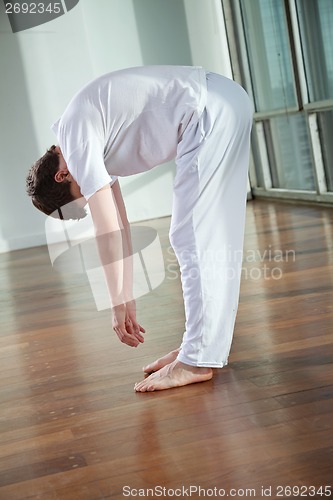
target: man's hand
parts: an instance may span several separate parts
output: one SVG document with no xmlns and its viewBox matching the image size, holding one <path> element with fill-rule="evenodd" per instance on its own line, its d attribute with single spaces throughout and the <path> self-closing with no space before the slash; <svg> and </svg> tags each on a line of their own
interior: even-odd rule
<svg viewBox="0 0 333 500">
<path fill-rule="evenodd" d="M 140 332 L 145 333 L 145 329 L 138 324 L 136 320 L 136 313 L 135 300 L 122 304 L 112 307 L 113 319 L 113 328 L 121 342 L 126 344 L 132 347 L 137 347 L 139 344 L 144 342 L 144 338 Z"/>
</svg>

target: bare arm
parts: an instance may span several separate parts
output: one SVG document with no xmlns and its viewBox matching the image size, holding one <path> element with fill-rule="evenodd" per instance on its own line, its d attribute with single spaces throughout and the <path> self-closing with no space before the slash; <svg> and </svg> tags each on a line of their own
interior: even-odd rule
<svg viewBox="0 0 333 500">
<path fill-rule="evenodd" d="M 126 325 L 127 331 L 133 334 L 138 334 L 146 331 L 136 322 L 136 305 L 133 294 L 133 252 L 130 225 L 127 216 L 126 209 L 118 180 L 112 186 L 112 190 L 117 208 L 119 222 L 122 229 L 122 235 L 123 251 L 126 258 L 124 259 L 123 278 L 126 285 L 125 292 L 125 298 L 127 305 L 127 309 L 128 317 Z"/>
<path fill-rule="evenodd" d="M 111 190 L 109 184 L 95 193 L 89 200 L 89 204 L 94 224 L 98 250 L 103 267 L 110 296 L 113 315 L 113 327 L 120 340 L 128 345 L 136 347 L 144 340 L 140 332 L 144 332 L 144 329 L 136 322 L 135 311 L 135 302 L 133 308 L 132 293 L 132 269 L 128 270 L 128 266 L 131 266 L 131 258 L 124 259 L 124 255 L 132 255 L 131 248 L 129 253 L 127 238 L 122 238 L 121 231 L 124 221 L 129 228 L 125 208 L 118 183 L 118 186 Z M 123 254 L 126 246 L 126 254 Z"/>
<path fill-rule="evenodd" d="M 124 203 L 118 179 L 112 186 L 112 191 L 117 209 L 118 217 L 118 221 L 121 228 L 122 236 L 123 252 L 125 257 L 124 264 L 124 283 L 128 284 L 125 300 L 127 302 L 133 300 L 133 291 L 132 287 L 133 283 L 133 250 L 132 245 L 130 225 L 127 216 L 126 208 Z"/>
</svg>

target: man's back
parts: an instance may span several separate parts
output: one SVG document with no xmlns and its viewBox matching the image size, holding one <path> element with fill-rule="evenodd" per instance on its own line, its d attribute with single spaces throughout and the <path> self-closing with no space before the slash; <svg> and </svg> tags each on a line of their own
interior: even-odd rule
<svg viewBox="0 0 333 500">
<path fill-rule="evenodd" d="M 186 127 L 198 121 L 206 102 L 206 73 L 202 68 L 181 66 L 150 66 L 126 69 L 104 75 L 89 83 L 74 96 L 62 116 L 52 127 L 58 138 L 59 144 L 70 171 L 79 184 L 83 195 L 88 198 L 95 189 L 105 185 L 106 173 L 123 176 L 145 171 L 170 160 L 176 156 L 177 146 Z"/>
</svg>

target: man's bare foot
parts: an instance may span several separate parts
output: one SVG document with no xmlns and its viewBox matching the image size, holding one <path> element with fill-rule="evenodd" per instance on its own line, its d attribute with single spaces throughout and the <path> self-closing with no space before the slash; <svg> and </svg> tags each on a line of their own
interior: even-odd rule
<svg viewBox="0 0 333 500">
<path fill-rule="evenodd" d="M 194 383 L 203 382 L 211 379 L 213 375 L 212 369 L 207 367 L 197 367 L 184 364 L 176 359 L 171 363 L 166 365 L 159 370 L 153 373 L 143 380 L 135 385 L 134 390 L 137 392 L 149 392 L 183 386 Z"/>
<path fill-rule="evenodd" d="M 180 349 L 180 348 L 177 349 L 172 351 L 150 364 L 145 366 L 143 369 L 144 372 L 149 374 L 155 372 L 159 370 L 168 364 L 172 363 L 177 357 L 179 353 Z"/>
</svg>

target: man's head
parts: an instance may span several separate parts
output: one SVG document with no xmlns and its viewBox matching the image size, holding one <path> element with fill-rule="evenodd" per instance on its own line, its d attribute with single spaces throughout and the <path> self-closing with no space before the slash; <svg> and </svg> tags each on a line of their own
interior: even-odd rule
<svg viewBox="0 0 333 500">
<path fill-rule="evenodd" d="M 32 202 L 35 207 L 47 215 L 51 215 L 55 217 L 67 219 L 78 219 L 83 218 L 86 214 L 82 202 L 76 202 L 82 196 L 78 185 L 68 170 L 67 165 L 58 146 L 51 146 L 43 156 L 33 164 L 29 171 L 26 181 L 27 191 L 28 195 L 32 197 Z"/>
</svg>

